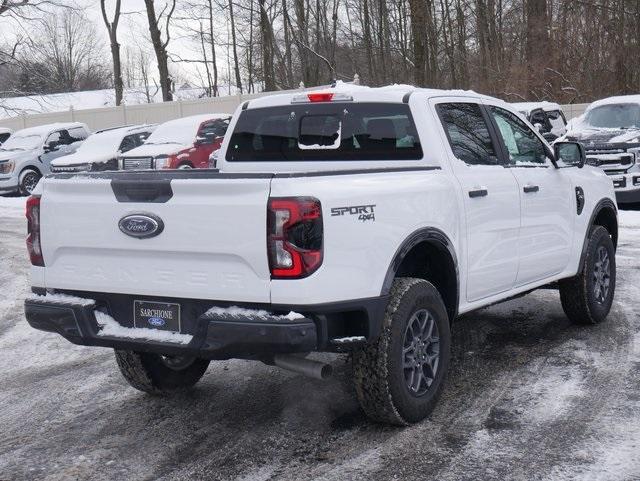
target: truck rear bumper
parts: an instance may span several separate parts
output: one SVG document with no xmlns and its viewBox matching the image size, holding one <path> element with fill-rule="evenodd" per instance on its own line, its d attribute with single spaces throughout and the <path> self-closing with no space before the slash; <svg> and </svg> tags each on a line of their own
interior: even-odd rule
<svg viewBox="0 0 640 481">
<path fill-rule="evenodd" d="M 342 343 L 332 345 L 331 338 L 346 336 L 360 336 L 364 339 L 373 337 L 374 330 L 378 330 L 386 304 L 385 297 L 362 304 L 353 305 L 315 306 L 324 314 L 304 314 L 292 319 L 281 315 L 272 315 L 259 317 L 218 314 L 213 315 L 206 313 L 211 301 L 178 300 L 183 306 L 183 312 L 192 314 L 190 319 L 185 319 L 185 332 L 191 339 L 184 343 L 153 339 L 133 338 L 126 333 L 139 334 L 131 327 L 130 311 L 127 305 L 134 297 L 122 295 L 103 295 L 103 299 L 69 297 L 65 299 L 37 295 L 25 299 L 25 313 L 28 323 L 35 329 L 59 334 L 74 344 L 89 346 L 98 346 L 170 355 L 190 356 L 208 359 L 264 359 L 276 354 L 306 352 L 321 350 L 343 350 L 350 347 Z M 124 330 L 115 335 L 106 335 L 96 316 L 97 311 L 109 314 Z M 359 310 L 364 310 L 360 319 L 351 315 Z M 278 312 L 285 312 L 296 309 L 279 307 Z M 336 324 L 347 329 L 337 330 Z M 366 318 L 370 320 L 368 324 L 361 321 Z M 197 308 L 203 302 L 207 307 Z"/>
</svg>

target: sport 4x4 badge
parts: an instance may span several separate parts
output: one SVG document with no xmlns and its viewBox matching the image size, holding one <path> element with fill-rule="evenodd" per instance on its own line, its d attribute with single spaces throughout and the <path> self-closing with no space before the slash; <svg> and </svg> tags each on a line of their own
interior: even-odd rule
<svg viewBox="0 0 640 481">
<path fill-rule="evenodd" d="M 370 205 L 349 206 L 341 207 L 337 207 L 331 208 L 331 216 L 342 216 L 346 214 L 351 215 L 357 215 L 359 220 L 364 222 L 367 221 L 375 221 L 375 216 L 374 209 L 376 205 L 374 204 L 368 204 Z"/>
</svg>

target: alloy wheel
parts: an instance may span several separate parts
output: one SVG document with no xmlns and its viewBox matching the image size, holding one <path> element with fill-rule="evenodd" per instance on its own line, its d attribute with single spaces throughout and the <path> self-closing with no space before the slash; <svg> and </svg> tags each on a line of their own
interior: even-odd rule
<svg viewBox="0 0 640 481">
<path fill-rule="evenodd" d="M 424 308 L 414 313 L 410 319 L 405 330 L 402 355 L 405 383 L 410 393 L 418 397 L 424 395 L 434 381 L 439 367 L 440 349 L 439 331 L 435 318 Z"/>
</svg>

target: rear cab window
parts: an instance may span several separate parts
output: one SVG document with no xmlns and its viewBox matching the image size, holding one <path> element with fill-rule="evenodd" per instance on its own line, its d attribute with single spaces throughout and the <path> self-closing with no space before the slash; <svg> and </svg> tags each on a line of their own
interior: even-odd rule
<svg viewBox="0 0 640 481">
<path fill-rule="evenodd" d="M 230 162 L 281 161 L 362 161 L 385 160 L 419 160 L 423 158 L 423 152 L 412 115 L 407 104 L 332 102 L 328 103 L 297 104 L 249 109 L 241 112 L 230 139 L 225 159 Z"/>
</svg>

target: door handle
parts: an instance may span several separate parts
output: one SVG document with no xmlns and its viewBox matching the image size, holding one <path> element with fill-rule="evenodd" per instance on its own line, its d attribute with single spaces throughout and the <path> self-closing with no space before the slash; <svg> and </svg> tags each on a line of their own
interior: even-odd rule
<svg viewBox="0 0 640 481">
<path fill-rule="evenodd" d="M 539 186 L 535 185 L 525 185 L 523 189 L 524 193 L 531 193 L 538 192 L 539 190 Z"/>
<path fill-rule="evenodd" d="M 488 190 L 485 188 L 477 188 L 477 189 L 469 191 L 468 193 L 470 198 L 484 197 L 488 195 Z"/>
</svg>

